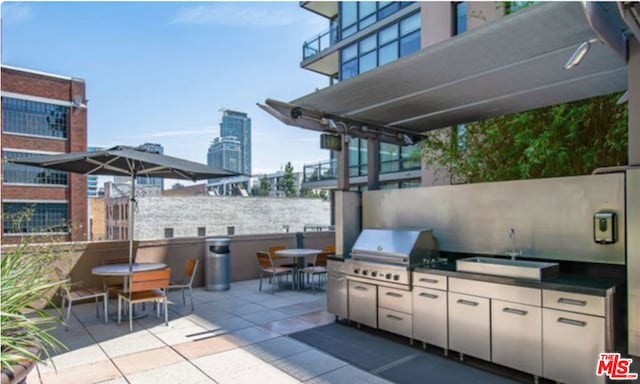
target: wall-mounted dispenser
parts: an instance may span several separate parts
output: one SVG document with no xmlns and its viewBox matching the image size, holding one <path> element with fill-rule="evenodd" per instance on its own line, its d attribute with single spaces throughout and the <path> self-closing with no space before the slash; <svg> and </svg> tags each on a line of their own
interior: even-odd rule
<svg viewBox="0 0 640 384">
<path fill-rule="evenodd" d="M 616 213 L 614 212 L 608 212 L 604 211 L 602 212 L 598 212 L 594 214 L 594 242 L 601 244 L 611 244 L 617 242 Z"/>
</svg>

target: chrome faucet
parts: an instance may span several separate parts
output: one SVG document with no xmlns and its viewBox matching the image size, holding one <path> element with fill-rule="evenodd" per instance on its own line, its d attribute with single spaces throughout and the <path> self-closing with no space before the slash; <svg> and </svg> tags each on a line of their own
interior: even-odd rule
<svg viewBox="0 0 640 384">
<path fill-rule="evenodd" d="M 514 228 L 510 228 L 509 235 L 508 234 L 510 241 L 511 239 L 511 250 L 507 251 L 505 255 L 510 256 L 511 260 L 516 260 L 516 257 L 518 257 L 522 256 L 522 251 L 516 249 L 516 235 L 515 230 Z"/>
</svg>

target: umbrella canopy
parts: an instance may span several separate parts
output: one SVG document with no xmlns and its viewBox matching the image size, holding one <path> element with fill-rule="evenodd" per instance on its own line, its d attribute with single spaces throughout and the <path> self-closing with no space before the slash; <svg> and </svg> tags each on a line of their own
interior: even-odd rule
<svg viewBox="0 0 640 384">
<path fill-rule="evenodd" d="M 124 146 L 117 146 L 109 149 L 92 152 L 80 152 L 55 155 L 42 155 L 23 158 L 7 159 L 8 162 L 84 174 L 123 176 L 142 176 L 194 180 L 231 176 L 238 175 L 232 172 L 207 166 L 202 164 L 165 155 L 149 152 L 143 149 Z"/>
<path fill-rule="evenodd" d="M 129 208 L 129 263 L 130 273 L 132 273 L 133 253 L 133 235 L 135 195 L 135 177 L 142 176 L 196 180 L 232 176 L 236 177 L 237 173 L 210 167 L 205 165 L 161 154 L 153 153 L 140 148 L 117 146 L 106 150 L 91 152 L 70 153 L 55 155 L 43 155 L 24 158 L 7 158 L 6 162 L 40 167 L 83 174 L 126 176 L 132 177 L 132 184 Z"/>
</svg>

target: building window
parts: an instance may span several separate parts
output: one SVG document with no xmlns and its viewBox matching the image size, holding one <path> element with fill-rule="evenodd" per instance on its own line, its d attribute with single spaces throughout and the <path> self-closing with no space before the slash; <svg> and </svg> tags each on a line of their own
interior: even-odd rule
<svg viewBox="0 0 640 384">
<path fill-rule="evenodd" d="M 340 22 L 340 38 L 344 39 L 373 24 L 377 21 L 381 20 L 395 13 L 399 10 L 413 3 L 414 2 L 389 2 L 361 1 L 346 1 L 339 2 L 340 6 L 339 18 Z"/>
<path fill-rule="evenodd" d="M 30 233 L 64 233 L 68 232 L 68 203 L 51 203 L 5 202 L 3 205 L 3 231 L 5 234 Z"/>
<path fill-rule="evenodd" d="M 164 237 L 167 238 L 173 238 L 174 236 L 174 232 L 173 228 L 164 228 Z"/>
<path fill-rule="evenodd" d="M 380 164 L 380 172 L 383 173 L 397 172 L 398 171 L 420 169 L 420 161 L 416 159 L 414 153 L 417 149 L 416 145 L 407 146 L 401 147 L 397 145 L 386 143 L 380 143 L 380 150 L 379 160 Z"/>
<path fill-rule="evenodd" d="M 345 47 L 341 52 L 341 63 L 340 79 L 345 80 L 370 70 L 377 67 L 396 60 L 400 57 L 408 55 L 420 49 L 421 42 L 420 31 L 420 12 L 411 15 L 398 22 L 386 27 L 378 32 L 367 36 L 357 42 Z"/>
<path fill-rule="evenodd" d="M 67 138 L 68 124 L 68 107 L 38 102 L 6 97 L 2 97 L 2 131 L 7 132 L 25 134 L 59 138 Z"/>
<path fill-rule="evenodd" d="M 455 12 L 455 35 L 463 33 L 467 31 L 467 2 L 454 2 Z"/>
<path fill-rule="evenodd" d="M 3 183 L 31 184 L 44 185 L 67 185 L 68 181 L 68 174 L 67 172 L 43 168 L 12 163 L 5 163 L 3 166 Z M 26 152 L 2 151 L 3 158 L 26 158 L 38 155 L 34 153 Z"/>
</svg>

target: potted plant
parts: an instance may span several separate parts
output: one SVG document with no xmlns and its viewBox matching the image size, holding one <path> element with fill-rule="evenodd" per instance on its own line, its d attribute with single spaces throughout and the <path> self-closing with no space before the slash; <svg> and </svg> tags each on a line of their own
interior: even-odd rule
<svg viewBox="0 0 640 384">
<path fill-rule="evenodd" d="M 60 247 L 54 244 L 29 244 L 24 241 L 14 246 L 7 246 L 0 257 L 0 339 L 2 378 L 1 383 L 20 383 L 37 363 L 45 360 L 50 357 L 50 352 L 64 348 L 63 344 L 49 333 L 60 321 L 60 317 L 45 310 L 48 306 L 55 307 L 52 302 L 53 294 L 68 281 L 59 277 Z"/>
</svg>

